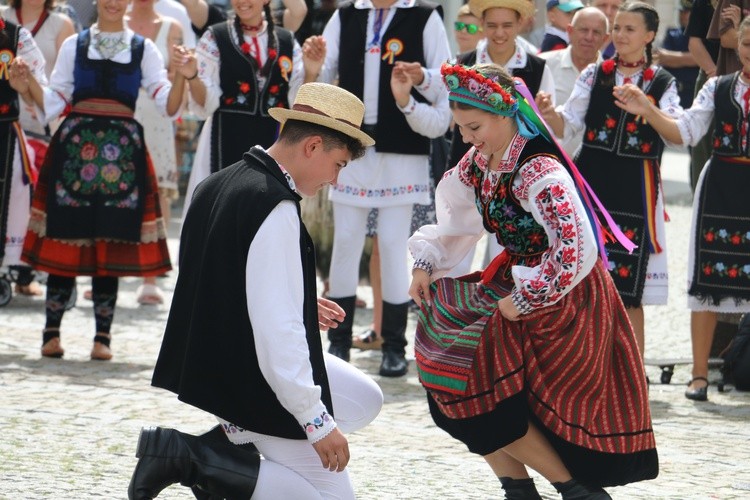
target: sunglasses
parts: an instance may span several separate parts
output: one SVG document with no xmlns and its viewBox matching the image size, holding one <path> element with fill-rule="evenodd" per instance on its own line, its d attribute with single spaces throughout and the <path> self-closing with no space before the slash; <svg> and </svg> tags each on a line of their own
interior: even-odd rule
<svg viewBox="0 0 750 500">
<path fill-rule="evenodd" d="M 454 23 L 455 30 L 460 32 L 465 29 L 468 34 L 475 34 L 480 31 L 482 31 L 481 27 L 475 24 L 470 24 L 458 21 Z"/>
</svg>

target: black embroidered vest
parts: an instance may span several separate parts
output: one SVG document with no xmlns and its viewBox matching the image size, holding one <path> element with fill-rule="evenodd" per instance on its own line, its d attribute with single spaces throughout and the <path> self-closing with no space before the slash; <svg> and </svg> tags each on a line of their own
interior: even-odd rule
<svg viewBox="0 0 750 500">
<path fill-rule="evenodd" d="M 601 63 L 597 67 L 589 104 L 585 119 L 585 128 L 582 146 L 613 152 L 622 157 L 650 159 L 657 160 L 661 158 L 664 144 L 658 133 L 640 117 L 627 113 L 616 106 L 612 95 L 613 83 L 604 84 L 605 75 Z M 651 80 L 647 82 L 643 90 L 651 100 L 657 104 L 674 78 L 671 74 L 659 67 Z"/>
<path fill-rule="evenodd" d="M 428 19 L 437 6 L 423 0 L 417 0 L 413 8 L 398 8 L 386 30 L 381 37 L 381 55 L 386 56 L 390 47 L 401 47 L 401 53 L 394 54 L 392 62 L 388 57 L 381 59 L 379 76 L 378 121 L 375 127 L 376 151 L 403 154 L 428 155 L 430 151 L 430 139 L 412 130 L 403 114 L 398 108 L 390 88 L 390 80 L 394 61 L 418 62 L 425 67 L 423 40 L 423 32 Z M 341 22 L 339 65 L 339 86 L 347 90 L 362 99 L 364 90 L 364 60 L 366 48 L 367 19 L 370 9 L 356 9 L 352 3 L 338 9 Z M 416 89 L 412 89 L 411 94 L 417 102 L 428 102 Z"/>
<path fill-rule="evenodd" d="M 283 201 L 293 201 L 300 215 L 299 197 L 289 186 L 277 163 L 260 148 L 252 148 L 241 161 L 212 175 L 198 186 L 185 219 L 181 236 L 179 264 L 183 271 L 179 274 L 160 352 L 151 384 L 177 393 L 180 400 L 218 416 L 244 429 L 289 439 L 305 439 L 306 435 L 299 423 L 281 404 L 261 372 L 247 309 L 245 268 L 248 252 L 258 230 L 274 208 Z M 300 218 L 299 241 L 302 265 L 304 293 L 303 317 L 314 383 L 322 388 L 321 399 L 330 413 L 334 414 L 318 324 L 315 254 L 312 240 Z M 257 287 L 280 286 L 284 284 L 256 283 Z"/>
<path fill-rule="evenodd" d="M 8 78 L 8 70 L 11 63 L 15 57 L 20 29 L 17 25 L 5 20 L 5 27 L 3 36 L 0 43 L 0 121 L 5 122 L 7 121 L 11 122 L 17 120 L 19 115 L 19 104 L 17 92 L 11 88 Z"/>
<path fill-rule="evenodd" d="M 78 35 L 74 73 L 75 86 L 72 97 L 73 105 L 90 98 L 111 99 L 121 103 L 134 110 L 142 80 L 141 63 L 144 51 L 145 39 L 136 33 L 131 40 L 131 61 L 126 64 L 117 63 L 110 60 L 92 60 L 88 58 L 88 50 L 91 39 L 90 29 L 86 29 Z"/>
<path fill-rule="evenodd" d="M 220 73 L 220 82 L 222 93 L 220 100 L 220 108 L 248 114 L 269 117 L 268 109 L 275 107 L 289 108 L 287 96 L 292 71 L 293 51 L 293 37 L 290 31 L 277 27 L 274 31 L 278 40 L 278 52 L 272 64 L 270 74 L 261 89 L 257 77 L 259 69 L 255 58 L 242 52 L 241 48 L 236 44 L 230 32 L 234 27 L 230 21 L 217 24 L 209 28 L 213 33 L 220 55 L 221 62 Z M 269 32 L 269 37 L 274 35 Z"/>
<path fill-rule="evenodd" d="M 534 157 L 539 155 L 559 157 L 553 153 L 554 147 L 540 135 L 526 142 L 518 158 L 516 166 L 512 171 L 501 174 L 493 195 L 489 200 L 483 201 L 481 195 L 481 188 L 483 173 L 476 164 L 472 162 L 470 179 L 475 191 L 476 206 L 482 216 L 485 229 L 496 237 L 498 242 L 511 254 L 512 265 L 537 265 L 542 254 L 549 246 L 548 239 L 544 228 L 534 220 L 532 215 L 523 208 L 518 200 L 513 195 L 512 186 L 519 167 Z"/>
<path fill-rule="evenodd" d="M 733 91 L 740 73 L 735 73 L 721 76 L 718 80 L 714 99 L 715 103 L 713 142 L 713 148 L 714 154 L 733 157 L 750 155 L 746 146 L 743 151 L 742 142 L 743 122 L 746 118 L 742 108 L 733 97 Z M 750 127 L 744 132 L 750 137 Z"/>
</svg>

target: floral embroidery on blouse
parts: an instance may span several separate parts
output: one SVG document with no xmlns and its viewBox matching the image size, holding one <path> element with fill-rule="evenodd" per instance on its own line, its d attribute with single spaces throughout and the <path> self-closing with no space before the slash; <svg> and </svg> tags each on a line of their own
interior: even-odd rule
<svg viewBox="0 0 750 500">
<path fill-rule="evenodd" d="M 310 434 L 314 433 L 317 429 L 324 427 L 329 421 L 330 423 L 331 418 L 327 411 L 323 411 L 319 417 L 315 417 L 311 422 L 308 422 L 302 426 L 306 433 Z"/>
</svg>

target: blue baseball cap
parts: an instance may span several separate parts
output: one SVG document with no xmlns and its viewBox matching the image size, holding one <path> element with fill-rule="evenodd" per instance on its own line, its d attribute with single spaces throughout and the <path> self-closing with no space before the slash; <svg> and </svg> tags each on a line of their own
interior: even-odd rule
<svg viewBox="0 0 750 500">
<path fill-rule="evenodd" d="M 564 12 L 568 13 L 584 8 L 583 3 L 579 0 L 549 0 L 546 4 L 546 9 L 549 10 L 555 7 L 557 7 Z"/>
</svg>

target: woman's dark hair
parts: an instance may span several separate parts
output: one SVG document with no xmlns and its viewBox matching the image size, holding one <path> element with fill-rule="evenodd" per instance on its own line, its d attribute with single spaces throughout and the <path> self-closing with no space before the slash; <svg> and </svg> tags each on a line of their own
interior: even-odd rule
<svg viewBox="0 0 750 500">
<path fill-rule="evenodd" d="M 352 160 L 362 157 L 366 149 L 362 142 L 339 131 L 317 124 L 305 121 L 290 119 L 285 122 L 279 135 L 279 140 L 288 144 L 294 144 L 302 141 L 311 136 L 320 136 L 323 141 L 323 146 L 326 151 L 337 148 L 346 148 L 351 154 Z"/>
<path fill-rule="evenodd" d="M 634 1 L 625 3 L 619 7 L 618 12 L 637 13 L 641 15 L 644 21 L 647 31 L 652 31 L 655 35 L 658 31 L 659 25 L 659 18 L 658 13 L 654 7 L 646 3 L 638 1 Z M 643 68 L 644 70 L 650 67 L 653 62 L 653 40 L 645 46 L 646 57 Z M 614 73 L 604 79 L 605 83 L 614 84 Z M 613 57 L 616 60 L 618 56 L 616 52 Z M 641 87 L 644 83 L 642 78 Z"/>
<path fill-rule="evenodd" d="M 22 7 L 22 0 L 8 0 L 8 6 L 17 10 Z M 55 0 L 45 0 L 44 5 L 44 9 L 48 11 L 52 10 L 55 6 Z"/>
<path fill-rule="evenodd" d="M 270 2 L 266 2 L 263 7 L 264 13 L 264 17 L 267 23 L 268 45 L 268 54 L 272 50 L 278 54 L 278 49 L 279 45 L 275 29 L 274 17 L 270 8 Z M 239 16 L 235 15 L 234 20 L 234 24 L 238 38 L 239 45 L 242 45 L 244 41 L 244 34 Z M 274 63 L 274 61 L 271 57 L 267 57 L 267 61 L 261 69 L 260 67 L 260 75 L 267 78 Z"/>
<path fill-rule="evenodd" d="M 492 79 L 504 87 L 514 88 L 513 76 L 503 67 L 499 65 L 491 63 L 482 63 L 470 67 L 469 69 L 476 71 L 487 78 Z M 475 106 L 455 101 L 449 101 L 451 109 L 455 109 L 468 110 L 477 109 Z"/>
</svg>

